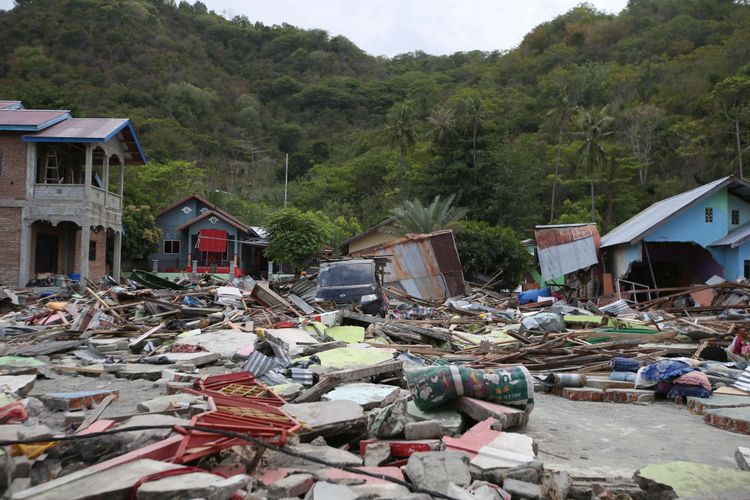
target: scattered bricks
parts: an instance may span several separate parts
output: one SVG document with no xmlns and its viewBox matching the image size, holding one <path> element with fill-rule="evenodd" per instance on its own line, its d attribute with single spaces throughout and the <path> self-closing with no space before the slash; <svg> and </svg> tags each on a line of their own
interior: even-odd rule
<svg viewBox="0 0 750 500">
<path fill-rule="evenodd" d="M 298 497 L 306 493 L 314 485 L 315 481 L 312 474 L 293 474 L 271 484 L 268 490 L 268 500 L 275 500 L 288 497 Z"/>
<path fill-rule="evenodd" d="M 594 401 L 599 402 L 603 400 L 604 391 L 600 389 L 585 387 L 580 388 L 563 388 L 562 392 L 562 396 L 572 401 Z"/>
<path fill-rule="evenodd" d="M 750 434 L 750 407 L 742 407 L 740 408 L 722 408 L 704 411 L 703 416 L 705 423 L 731 431 L 743 434 Z"/>
<path fill-rule="evenodd" d="M 119 398 L 119 391 L 115 390 L 99 390 L 95 391 L 72 392 L 66 393 L 54 393 L 46 394 L 40 398 L 46 407 L 52 410 L 67 411 L 87 409 L 91 409 L 109 395 L 113 395 L 115 399 Z"/>
<path fill-rule="evenodd" d="M 542 495 L 541 485 L 520 481 L 513 479 L 506 479 L 503 483 L 503 489 L 508 493 L 510 493 L 513 499 L 517 498 L 522 499 L 535 500 L 543 498 Z"/>
<path fill-rule="evenodd" d="M 654 398 L 654 391 L 650 390 L 636 389 L 607 389 L 604 394 L 604 401 L 620 403 L 645 403 L 652 402 Z"/>
<path fill-rule="evenodd" d="M 735 453 L 735 458 L 738 466 L 740 470 L 750 471 L 750 448 L 738 447 Z"/>
<path fill-rule="evenodd" d="M 375 442 L 367 445 L 364 458 L 364 465 L 369 466 L 376 467 L 381 465 L 388 461 L 391 457 L 390 452 L 390 444 L 386 442 Z"/>
<path fill-rule="evenodd" d="M 416 440 L 436 438 L 442 437 L 442 432 L 443 428 L 441 422 L 437 420 L 427 420 L 425 421 L 407 423 L 404 428 L 404 434 L 406 439 L 411 440 Z"/>
</svg>

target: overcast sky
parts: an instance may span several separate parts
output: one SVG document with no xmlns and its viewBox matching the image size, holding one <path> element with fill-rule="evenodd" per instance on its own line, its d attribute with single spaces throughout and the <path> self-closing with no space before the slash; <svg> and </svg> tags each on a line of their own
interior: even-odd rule
<svg viewBox="0 0 750 500">
<path fill-rule="evenodd" d="M 333 35 L 344 35 L 370 54 L 391 56 L 401 53 L 419 50 L 432 54 L 448 54 L 459 51 L 480 50 L 486 51 L 510 49 L 519 44 L 526 33 L 536 26 L 569 10 L 583 0 L 271 0 L 202 0 L 211 9 L 226 16 L 245 15 L 251 20 L 271 24 L 288 23 L 299 27 L 324 29 Z M 627 4 L 627 0 L 589 0 L 598 8 L 607 12 L 618 13 Z M 0 9 L 12 8 L 12 0 L 0 0 Z"/>
</svg>

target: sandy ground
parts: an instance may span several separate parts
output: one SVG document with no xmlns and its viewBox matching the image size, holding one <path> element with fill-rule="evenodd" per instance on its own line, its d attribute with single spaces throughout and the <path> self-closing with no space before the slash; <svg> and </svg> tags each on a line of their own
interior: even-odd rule
<svg viewBox="0 0 750 500">
<path fill-rule="evenodd" d="M 631 477 L 636 470 L 651 463 L 679 460 L 692 461 L 737 469 L 734 453 L 738 446 L 750 447 L 750 436 L 729 432 L 703 423 L 702 418 L 671 402 L 657 402 L 647 405 L 570 401 L 561 397 L 545 394 L 535 394 L 535 406 L 525 432 L 536 440 L 540 451 L 538 455 L 547 468 L 563 470 L 577 476 L 608 476 Z M 559 458 L 550 453 L 566 458 Z"/>
</svg>

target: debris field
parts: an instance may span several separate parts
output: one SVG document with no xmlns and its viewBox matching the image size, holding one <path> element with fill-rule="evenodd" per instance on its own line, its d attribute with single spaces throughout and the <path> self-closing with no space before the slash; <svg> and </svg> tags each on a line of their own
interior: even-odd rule
<svg viewBox="0 0 750 500">
<path fill-rule="evenodd" d="M 1 488 L 13 499 L 272 499 L 439 498 L 462 499 L 543 499 L 750 498 L 750 291 L 749 284 L 727 282 L 684 289 L 637 305 L 620 300 L 599 308 L 590 301 L 497 292 L 473 284 L 465 296 L 430 301 L 393 290 L 385 318 L 364 313 L 357 307 L 325 307 L 313 300 L 314 276 L 270 283 L 244 278 L 223 280 L 210 275 L 188 275 L 178 283 L 81 284 L 60 287 L 0 289 L 0 389 Z M 648 446 L 660 446 L 658 435 L 644 428 L 659 408 L 659 415 L 679 414 L 679 436 L 671 435 L 670 420 L 658 422 L 664 441 L 685 441 L 685 451 L 660 451 L 660 461 L 649 461 Z M 587 457 L 571 442 L 597 437 L 606 428 L 608 463 L 595 448 Z M 711 307 L 686 307 L 683 298 L 694 293 L 711 294 Z M 705 433 L 716 448 L 688 450 L 691 436 Z M 650 438 L 639 446 L 638 424 Z M 627 460 L 618 464 L 618 450 L 627 450 Z"/>
</svg>

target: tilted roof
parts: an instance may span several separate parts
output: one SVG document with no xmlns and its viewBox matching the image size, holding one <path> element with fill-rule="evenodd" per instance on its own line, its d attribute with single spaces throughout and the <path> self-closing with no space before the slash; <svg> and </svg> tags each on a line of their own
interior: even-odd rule
<svg viewBox="0 0 750 500">
<path fill-rule="evenodd" d="M 63 110 L 34 110 L 16 109 L 8 107 L 0 109 L 0 131 L 38 132 L 59 122 L 70 118 L 69 111 Z"/>
</svg>

